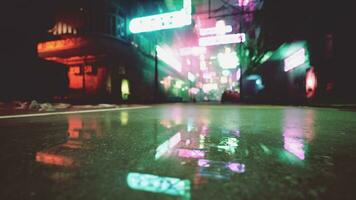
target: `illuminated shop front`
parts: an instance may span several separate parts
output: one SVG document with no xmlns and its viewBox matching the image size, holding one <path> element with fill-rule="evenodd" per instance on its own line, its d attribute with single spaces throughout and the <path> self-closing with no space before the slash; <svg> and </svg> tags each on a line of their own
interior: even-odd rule
<svg viewBox="0 0 356 200">
<path fill-rule="evenodd" d="M 105 98 L 109 96 L 115 96 L 117 100 L 122 100 L 121 83 L 124 78 L 129 79 L 126 73 L 127 64 L 122 57 L 127 58 L 131 52 L 129 46 L 124 44 L 127 37 L 125 23 L 126 22 L 125 15 L 121 7 L 112 1 L 106 2 L 96 2 L 80 1 L 74 2 L 64 1 L 58 4 L 53 14 L 53 24 L 47 31 L 47 35 L 42 41 L 37 44 L 37 53 L 40 58 L 65 65 L 67 69 L 67 76 L 68 80 L 67 84 L 68 92 L 66 95 L 69 99 L 90 100 Z M 127 92 L 127 82 L 125 82 L 125 88 Z"/>
<path fill-rule="evenodd" d="M 182 96 L 185 84 L 179 70 L 179 60 L 172 60 L 164 45 L 169 45 L 173 33 L 159 32 L 153 33 L 149 36 L 135 33 L 145 32 L 149 30 L 138 30 L 135 22 L 139 23 L 146 18 L 138 18 L 128 19 L 138 13 L 128 13 L 130 9 L 126 8 L 114 1 L 94 1 L 90 3 L 86 1 L 79 1 L 64 7 L 59 6 L 53 16 L 54 22 L 52 26 L 47 32 L 48 36 L 37 44 L 38 57 L 53 62 L 64 64 L 67 68 L 68 86 L 68 99 L 91 100 L 107 99 L 117 102 L 136 101 L 149 102 L 155 99 Z M 191 6 L 190 1 L 184 1 L 183 8 L 176 12 L 184 16 L 182 27 L 191 23 Z M 171 88 L 166 88 L 168 81 L 167 77 L 171 77 Z M 166 29 L 175 27 L 162 27 Z M 153 40 L 147 38 L 158 38 Z M 64 1 L 63 5 L 69 2 Z"/>
</svg>

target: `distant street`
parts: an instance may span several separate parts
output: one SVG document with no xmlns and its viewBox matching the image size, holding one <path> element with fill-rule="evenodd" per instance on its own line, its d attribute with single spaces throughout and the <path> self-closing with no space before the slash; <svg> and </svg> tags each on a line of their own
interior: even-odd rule
<svg viewBox="0 0 356 200">
<path fill-rule="evenodd" d="M 233 200 L 242 199 L 284 199 L 354 199 L 356 193 L 356 112 L 327 108 L 199 104 L 163 104 L 144 107 L 115 109 L 100 112 L 66 113 L 37 116 L 15 116 L 11 118 L 0 118 L 1 154 L 1 181 L 0 198 L 5 200 L 16 199 L 26 200 L 35 199 L 67 200 L 72 199 L 103 199 L 107 200 L 136 199 L 148 200 L 159 199 Z"/>
</svg>

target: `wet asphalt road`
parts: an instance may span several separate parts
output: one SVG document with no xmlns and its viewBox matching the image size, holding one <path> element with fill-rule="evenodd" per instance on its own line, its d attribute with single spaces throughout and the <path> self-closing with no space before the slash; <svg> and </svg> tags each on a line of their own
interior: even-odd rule
<svg viewBox="0 0 356 200">
<path fill-rule="evenodd" d="M 1 151 L 1 188 L 0 199 L 146 199 L 215 199 L 314 199 L 356 199 L 356 112 L 344 111 L 332 109 L 297 107 L 217 105 L 167 104 L 142 109 L 24 118 L 0 119 Z"/>
</svg>

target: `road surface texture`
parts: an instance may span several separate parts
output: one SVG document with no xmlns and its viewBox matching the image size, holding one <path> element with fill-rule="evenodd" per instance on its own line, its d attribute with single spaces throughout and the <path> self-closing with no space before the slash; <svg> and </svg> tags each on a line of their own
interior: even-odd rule
<svg viewBox="0 0 356 200">
<path fill-rule="evenodd" d="M 0 199 L 48 199 L 54 200 L 83 199 L 115 200 L 122 199 L 146 200 L 161 199 L 233 200 L 240 199 L 284 199 L 356 199 L 356 112 L 329 108 L 290 107 L 188 104 L 167 104 L 127 109 L 111 110 L 98 112 L 66 113 L 38 116 L 23 116 L 0 119 L 1 149 L 1 188 Z"/>
</svg>

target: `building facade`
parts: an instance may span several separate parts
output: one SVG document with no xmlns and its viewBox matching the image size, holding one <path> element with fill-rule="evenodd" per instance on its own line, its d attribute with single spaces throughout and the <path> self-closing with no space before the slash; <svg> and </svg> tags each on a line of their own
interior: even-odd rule
<svg viewBox="0 0 356 200">
<path fill-rule="evenodd" d="M 173 33 L 169 31 L 140 34 L 134 35 L 129 33 L 128 28 L 129 20 L 133 17 L 150 11 L 152 6 L 139 2 L 125 2 L 117 0 L 80 0 L 75 2 L 69 1 L 59 1 L 56 5 L 52 17 L 54 22 L 47 32 L 48 36 L 38 43 L 37 48 L 38 56 L 43 59 L 65 65 L 67 69 L 68 83 L 68 93 L 65 98 L 83 101 L 89 100 L 100 101 L 109 99 L 115 102 L 150 102 L 158 99 L 162 100 L 169 96 L 161 83 L 168 74 L 173 78 L 179 74 L 156 58 L 156 46 L 164 41 L 168 46 Z M 164 8 L 164 4 L 157 2 L 158 5 Z"/>
</svg>

